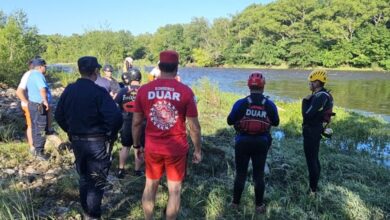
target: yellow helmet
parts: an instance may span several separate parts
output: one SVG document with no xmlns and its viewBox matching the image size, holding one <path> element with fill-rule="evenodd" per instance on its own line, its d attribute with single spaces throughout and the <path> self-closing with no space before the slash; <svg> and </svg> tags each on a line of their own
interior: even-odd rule
<svg viewBox="0 0 390 220">
<path fill-rule="evenodd" d="M 318 80 L 324 83 L 327 83 L 328 78 L 326 70 L 320 69 L 316 69 L 318 70 L 313 70 L 308 77 L 308 80 L 312 82 Z"/>
</svg>

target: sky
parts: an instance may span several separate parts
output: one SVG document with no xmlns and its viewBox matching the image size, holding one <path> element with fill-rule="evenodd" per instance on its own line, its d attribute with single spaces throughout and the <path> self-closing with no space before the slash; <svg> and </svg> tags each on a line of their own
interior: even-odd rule
<svg viewBox="0 0 390 220">
<path fill-rule="evenodd" d="M 0 9 L 7 14 L 20 10 L 24 11 L 27 15 L 29 25 L 37 27 L 40 34 L 55 34 L 70 35 L 74 33 L 81 34 L 89 30 L 109 29 L 113 31 L 126 30 L 135 35 L 146 33 L 154 33 L 158 28 L 168 24 L 190 23 L 192 18 L 197 17 L 204 17 L 211 23 L 216 18 L 227 18 L 240 12 L 248 6 L 254 3 L 259 4 L 267 4 L 273 0 L 169 0 L 82 0 L 0 0 Z"/>
</svg>

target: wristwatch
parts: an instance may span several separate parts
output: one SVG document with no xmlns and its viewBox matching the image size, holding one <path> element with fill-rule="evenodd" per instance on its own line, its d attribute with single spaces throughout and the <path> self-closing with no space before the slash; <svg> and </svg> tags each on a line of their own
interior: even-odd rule
<svg viewBox="0 0 390 220">
<path fill-rule="evenodd" d="M 133 145 L 134 150 L 135 149 L 138 149 L 142 147 L 139 145 Z"/>
</svg>

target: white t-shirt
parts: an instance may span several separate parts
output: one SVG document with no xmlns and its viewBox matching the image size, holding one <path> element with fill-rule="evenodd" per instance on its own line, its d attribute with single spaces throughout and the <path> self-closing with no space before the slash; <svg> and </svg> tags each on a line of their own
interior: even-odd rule
<svg viewBox="0 0 390 220">
<path fill-rule="evenodd" d="M 28 89 L 27 88 L 27 82 L 31 72 L 30 70 L 24 73 L 18 86 L 18 88 L 20 88 L 24 90 Z M 21 102 L 21 106 L 27 106 L 27 103 L 26 103 L 22 101 Z"/>
</svg>

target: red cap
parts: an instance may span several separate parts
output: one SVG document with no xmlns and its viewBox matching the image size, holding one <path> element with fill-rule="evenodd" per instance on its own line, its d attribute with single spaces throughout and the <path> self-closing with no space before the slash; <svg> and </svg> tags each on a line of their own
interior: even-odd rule
<svg viewBox="0 0 390 220">
<path fill-rule="evenodd" d="M 179 55 L 176 51 L 170 50 L 165 50 L 167 51 L 162 51 L 160 54 L 160 62 L 163 63 L 174 64 L 178 64 L 179 62 Z"/>
</svg>

